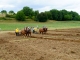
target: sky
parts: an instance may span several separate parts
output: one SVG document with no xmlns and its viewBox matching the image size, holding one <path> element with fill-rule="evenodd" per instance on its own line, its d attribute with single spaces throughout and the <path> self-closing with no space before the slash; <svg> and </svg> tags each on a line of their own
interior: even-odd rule
<svg viewBox="0 0 80 60">
<path fill-rule="evenodd" d="M 15 12 L 19 11 L 19 10 L 23 9 L 23 7 L 27 6 L 31 8 L 35 11 L 35 10 L 39 10 L 39 12 L 41 12 L 48 11 L 52 9 L 63 10 L 64 9 L 68 11 L 74 11 L 78 13 L 79 15 L 80 13 L 80 0 L 0 0 L 0 11 L 5 10 L 8 12 L 8 11 L 13 10 Z"/>
</svg>

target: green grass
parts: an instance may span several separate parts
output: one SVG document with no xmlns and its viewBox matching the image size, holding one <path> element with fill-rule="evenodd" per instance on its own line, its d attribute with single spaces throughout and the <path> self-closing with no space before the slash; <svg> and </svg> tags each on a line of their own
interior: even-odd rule
<svg viewBox="0 0 80 60">
<path fill-rule="evenodd" d="M 10 22 L 0 22 L 0 26 L 1 30 L 7 30 L 8 31 L 13 30 L 13 31 L 17 28 L 21 29 L 20 30 L 24 28 L 25 26 L 36 27 L 38 24 L 39 28 L 40 28 L 44 26 L 47 26 L 49 30 L 50 29 L 60 29 L 73 28 L 80 28 L 80 21 L 50 21 L 45 23 L 33 22 L 19 22 L 11 21 L 13 22 L 8 21 Z"/>
</svg>

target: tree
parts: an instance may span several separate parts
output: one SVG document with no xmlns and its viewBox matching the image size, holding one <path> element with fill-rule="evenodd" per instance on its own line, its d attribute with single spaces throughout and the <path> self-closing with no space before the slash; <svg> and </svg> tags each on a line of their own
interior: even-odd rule
<svg viewBox="0 0 80 60">
<path fill-rule="evenodd" d="M 39 15 L 39 11 L 37 10 L 35 11 L 34 12 L 34 20 L 37 21 L 38 21 L 37 16 Z"/>
<path fill-rule="evenodd" d="M 26 17 L 27 16 L 33 16 L 34 12 L 32 8 L 25 6 L 26 7 L 22 7 L 24 8 L 22 9 Z"/>
<path fill-rule="evenodd" d="M 69 14 L 68 13 L 68 11 L 64 9 L 62 11 L 61 9 L 62 17 L 62 21 L 65 21 L 66 20 L 65 15 Z"/>
<path fill-rule="evenodd" d="M 39 22 L 46 22 L 47 20 L 47 16 L 44 12 L 40 12 L 42 13 L 38 14 L 37 18 Z"/>
<path fill-rule="evenodd" d="M 62 12 L 60 10 L 58 13 L 58 19 L 56 20 L 61 21 L 62 21 L 63 16 L 62 18 Z"/>
<path fill-rule="evenodd" d="M 64 16 L 65 20 L 72 20 L 72 15 L 68 14 Z"/>
<path fill-rule="evenodd" d="M 6 10 L 2 10 L 1 13 L 3 13 L 7 14 L 7 11 Z"/>
<path fill-rule="evenodd" d="M 35 12 L 34 10 L 34 14 L 36 17 L 39 13 L 39 11 L 37 9 Z"/>
<path fill-rule="evenodd" d="M 13 9 L 12 11 L 11 9 L 9 12 L 10 15 L 13 15 L 14 13 Z"/>
<path fill-rule="evenodd" d="M 16 19 L 19 21 L 25 21 L 25 15 L 22 10 L 20 11 L 18 11 L 16 15 Z"/>
<path fill-rule="evenodd" d="M 63 20 L 65 13 L 64 11 L 66 10 L 60 10 L 60 11 L 56 9 L 51 9 L 53 10 L 50 10 L 52 17 L 53 20 L 62 21 L 63 21 Z"/>
<path fill-rule="evenodd" d="M 52 15 L 50 11 L 45 11 L 45 15 L 46 14 L 48 19 L 52 20 Z"/>
<path fill-rule="evenodd" d="M 71 11 L 70 13 L 72 16 L 72 20 L 78 20 L 79 18 L 79 14 L 76 12 Z"/>
<path fill-rule="evenodd" d="M 52 19 L 54 20 L 57 20 L 58 18 L 58 10 L 57 9 L 54 9 L 50 10 L 50 11 L 52 15 Z"/>
</svg>

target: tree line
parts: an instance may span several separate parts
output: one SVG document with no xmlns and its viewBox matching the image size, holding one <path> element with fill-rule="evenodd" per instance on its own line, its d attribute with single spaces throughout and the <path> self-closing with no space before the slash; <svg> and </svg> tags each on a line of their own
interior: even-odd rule
<svg viewBox="0 0 80 60">
<path fill-rule="evenodd" d="M 5 13 L 6 15 L 6 17 L 12 17 L 19 21 L 25 21 L 26 19 L 30 19 L 40 22 L 47 22 L 45 21 L 50 20 L 63 21 L 80 21 L 80 15 L 76 12 L 72 11 L 68 11 L 64 9 L 63 10 L 51 9 L 50 11 L 40 12 L 40 14 L 38 10 L 36 10 L 34 11 L 33 9 L 27 6 L 26 6 L 21 9 L 23 10 L 21 10 L 16 13 L 13 13 L 15 12 L 11 10 L 11 12 L 10 10 L 8 15 L 6 10 L 2 10 L 1 13 Z"/>
</svg>

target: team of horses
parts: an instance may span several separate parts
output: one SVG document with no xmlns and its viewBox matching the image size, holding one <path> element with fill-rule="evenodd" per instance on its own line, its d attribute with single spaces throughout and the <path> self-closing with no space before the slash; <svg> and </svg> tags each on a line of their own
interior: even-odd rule
<svg viewBox="0 0 80 60">
<path fill-rule="evenodd" d="M 26 27 L 26 28 L 20 31 L 20 35 L 27 36 L 27 37 L 31 36 L 32 31 L 31 32 L 31 28 Z M 47 32 L 47 28 L 46 27 L 44 28 L 40 28 L 39 31 L 40 34 L 45 34 Z M 36 32 L 36 30 L 32 30 L 34 31 Z"/>
<path fill-rule="evenodd" d="M 27 26 L 26 28 L 20 31 L 20 35 L 29 36 L 31 36 L 31 28 L 30 30 Z"/>
</svg>

